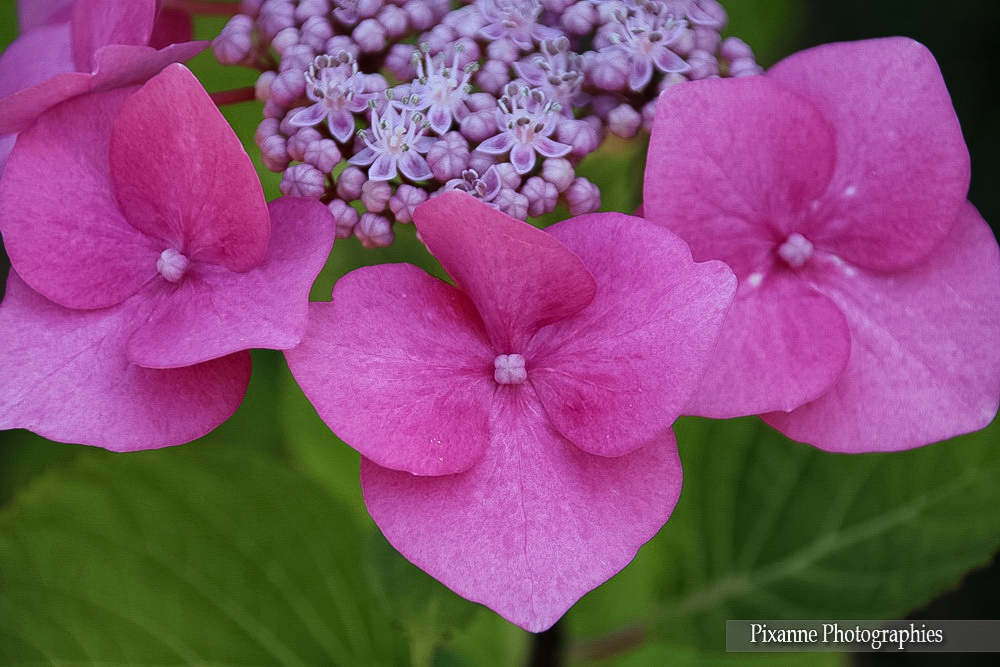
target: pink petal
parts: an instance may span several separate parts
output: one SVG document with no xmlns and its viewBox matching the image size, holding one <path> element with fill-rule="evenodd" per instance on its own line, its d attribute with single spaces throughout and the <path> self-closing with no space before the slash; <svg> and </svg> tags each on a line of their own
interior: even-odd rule
<svg viewBox="0 0 1000 667">
<path fill-rule="evenodd" d="M 698 385 L 709 362 L 737 285 L 730 269 L 720 262 L 693 263 L 685 242 L 668 231 L 643 220 L 615 212 L 583 215 L 553 226 L 546 230 L 578 255 L 595 276 L 599 288 L 593 302 L 582 311 L 541 330 L 532 341 L 526 356 L 530 361 L 528 378 L 537 391 L 551 421 L 567 439 L 591 454 L 615 457 L 640 447 L 672 424 Z"/>
<path fill-rule="evenodd" d="M 191 41 L 193 32 L 193 22 L 191 13 L 181 8 L 161 5 L 148 44 L 153 48 L 162 49 L 172 44 Z"/>
<path fill-rule="evenodd" d="M 90 91 L 92 82 L 92 74 L 69 72 L 55 75 L 43 82 L 21 90 L 0 100 L 0 132 L 6 133 L 21 132 L 31 127 L 42 112 L 66 100 Z"/>
<path fill-rule="evenodd" d="M 681 469 L 673 436 L 668 430 L 647 446 L 622 457 L 604 458 L 582 452 L 540 421 L 538 400 L 525 391 L 524 401 L 500 401 L 492 420 L 495 433 L 484 460 L 464 474 L 423 478 L 381 467 L 363 457 L 361 475 L 367 509 L 386 537 L 405 557 L 462 596 L 485 605 L 526 630 L 538 632 L 551 626 L 584 594 L 610 578 L 631 561 L 639 547 L 651 538 L 668 519 L 680 494 Z"/>
<path fill-rule="evenodd" d="M 644 211 L 647 218 L 676 232 L 690 245 L 695 260 L 720 259 L 726 262 L 741 280 L 768 262 L 772 249 L 798 227 L 814 201 L 824 194 L 834 167 L 835 145 L 833 130 L 813 104 L 762 76 L 737 79 L 709 79 L 669 88 L 659 99 L 649 150 L 644 186 Z"/>
<path fill-rule="evenodd" d="M 853 264 L 882 270 L 910 265 L 933 248 L 947 232 L 964 203 L 969 183 L 969 159 L 959 124 L 937 64 L 927 48 L 909 39 L 901 37 L 824 45 L 789 57 L 770 70 L 767 77 L 804 95 L 821 109 L 837 131 L 837 166 L 822 207 L 830 209 L 830 220 L 823 220 L 825 236 L 817 234 L 813 242 L 825 245 Z"/>
<path fill-rule="evenodd" d="M 471 302 L 460 291 L 408 264 L 386 264 L 352 271 L 335 284 L 332 303 L 311 303 L 308 329 L 301 345 L 285 352 L 290 369 L 319 414 L 340 438 L 380 465 L 418 475 L 447 475 L 465 470 L 480 460 L 488 441 L 488 419 L 495 386 L 492 378 L 494 353 L 489 349 L 481 322 Z"/>
<path fill-rule="evenodd" d="M 222 264 L 232 271 L 246 271 L 260 264 L 266 250 L 270 228 L 264 196 L 253 165 L 242 144 L 194 75 L 180 64 L 168 66 L 127 101 L 118 114 L 111 137 L 109 159 L 113 188 L 121 211 L 132 226 L 147 235 L 174 245 L 192 260 Z"/>
<path fill-rule="evenodd" d="M 69 26 L 65 22 L 52 25 L 45 25 L 25 33 L 10 43 L 0 55 L 0 99 L 14 93 L 42 82 L 58 74 L 74 71 L 69 46 Z M 11 121 L 3 120 L 4 128 Z"/>
<path fill-rule="evenodd" d="M 948 235 L 926 259 L 908 271 L 888 275 L 860 270 L 851 275 L 831 272 L 822 288 L 844 312 L 851 327 L 852 345 L 849 365 L 835 386 L 818 399 L 790 413 L 771 413 L 764 419 L 789 436 L 829 451 L 848 452 L 892 451 L 912 448 L 983 428 L 996 416 L 1000 394 L 1000 303 L 1000 252 L 988 226 L 971 205 L 967 203 Z"/>
<path fill-rule="evenodd" d="M 92 58 L 99 48 L 112 44 L 146 45 L 152 32 L 155 17 L 158 9 L 156 0 L 74 0 L 73 14 L 71 23 L 72 43 L 72 51 L 76 71 L 90 72 L 96 69 Z"/>
<path fill-rule="evenodd" d="M 832 301 L 789 272 L 782 270 L 774 273 L 757 286 L 748 281 L 741 282 L 733 306 L 726 319 L 715 355 L 701 384 L 684 412 L 688 414 L 720 418 L 726 418 L 778 410 L 790 410 L 820 395 L 834 383 L 844 368 L 851 353 L 850 333 L 844 316 Z"/>
<path fill-rule="evenodd" d="M 114 117 L 131 91 L 121 90 L 75 98 L 43 115 L 34 128 L 20 134 L 0 182 L 0 207 L 6 213 L 2 220 L 4 238 L 13 266 L 32 288 L 64 306 L 76 308 L 98 308 L 120 303 L 156 275 L 156 260 L 162 249 L 152 248 L 148 239 L 131 227 L 118 210 L 110 186 L 106 151 Z"/>
<path fill-rule="evenodd" d="M 18 19 L 22 34 L 41 25 L 46 24 L 69 22 L 72 16 L 73 0 L 33 0 L 17 2 Z"/>
<path fill-rule="evenodd" d="M 541 327 L 576 314 L 593 300 L 596 289 L 594 278 L 577 256 L 551 236 L 524 222 L 513 219 L 466 193 L 450 190 L 416 207 L 414 221 L 424 243 L 459 287 L 470 296 L 485 324 L 488 336 L 496 354 L 519 353 L 533 334 Z"/>
<path fill-rule="evenodd" d="M 236 273 L 218 265 L 194 264 L 178 285 L 157 277 L 143 295 L 157 306 L 128 341 L 127 354 L 132 362 L 151 368 L 171 368 L 191 365 L 250 348 L 286 349 L 299 343 L 306 329 L 309 290 L 330 254 L 335 232 L 333 220 L 327 208 L 317 201 L 309 199 L 280 198 L 270 204 L 273 231 L 263 263 L 247 273 Z"/>
<path fill-rule="evenodd" d="M 205 41 L 195 41 L 176 44 L 172 44 L 158 51 L 149 46 L 109 45 L 101 48 L 95 55 L 97 65 L 92 84 L 95 91 L 104 90 L 143 83 L 157 74 L 170 64 L 187 61 L 205 49 L 209 43 Z"/>
<path fill-rule="evenodd" d="M 241 403 L 250 378 L 250 357 L 246 352 L 195 366 L 170 370 L 145 369 L 129 363 L 123 354 L 124 339 L 134 322 L 144 317 L 149 308 L 138 298 L 111 309 L 84 311 L 65 309 L 34 293 L 11 271 L 4 300 L 0 306 L 0 328 L 6 344 L 0 348 L 0 428 L 26 428 L 50 439 L 98 446 L 117 451 L 131 451 L 180 444 L 201 437 L 230 416 Z"/>
</svg>

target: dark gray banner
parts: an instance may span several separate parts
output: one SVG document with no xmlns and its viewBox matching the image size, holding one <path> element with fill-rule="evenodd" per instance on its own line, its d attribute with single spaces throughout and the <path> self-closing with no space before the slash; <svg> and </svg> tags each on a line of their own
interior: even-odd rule
<svg viewBox="0 0 1000 667">
<path fill-rule="evenodd" d="M 921 621 L 825 620 L 726 620 L 726 652 L 796 652 L 819 651 L 871 652 L 1000 652 L 1000 620 L 925 620 Z"/>
</svg>

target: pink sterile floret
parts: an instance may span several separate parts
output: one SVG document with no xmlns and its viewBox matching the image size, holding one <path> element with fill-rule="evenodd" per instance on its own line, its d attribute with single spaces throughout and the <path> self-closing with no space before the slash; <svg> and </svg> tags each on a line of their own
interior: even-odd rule
<svg viewBox="0 0 1000 667">
<path fill-rule="evenodd" d="M 206 47 L 208 42 L 190 42 L 190 21 L 185 25 L 176 21 L 175 13 L 159 6 L 158 0 L 70 0 L 66 2 L 32 2 L 39 7 L 22 13 L 24 33 L 0 55 L 0 136 L 0 157 L 0 171 L 13 143 L 8 136 L 29 128 L 43 111 L 76 95 L 142 83 L 170 63 L 188 60 Z"/>
<path fill-rule="evenodd" d="M 404 263 L 358 269 L 337 282 L 330 303 L 311 303 L 309 327 L 301 345 L 285 353 L 293 373 L 327 425 L 362 454 L 362 482 L 367 508 L 390 542 L 406 557 L 463 596 L 482 603 L 529 631 L 547 629 L 581 596 L 620 570 L 668 518 L 680 493 L 681 471 L 670 427 L 700 379 L 733 294 L 734 276 L 719 262 L 693 264 L 687 247 L 673 233 L 617 212 L 582 216 L 542 231 L 507 216 L 465 192 L 448 191 L 418 206 L 413 217 L 420 236 L 454 281 L 454 287 Z"/>
<path fill-rule="evenodd" d="M 1000 253 L 987 225 L 967 201 L 970 157 L 937 64 L 924 46 L 903 37 L 823 46 L 789 57 L 763 76 L 698 82 L 670 88 L 659 99 L 645 179 L 644 216 L 673 230 L 690 244 L 695 259 L 721 259 L 729 264 L 739 279 L 737 296 L 722 332 L 716 357 L 687 411 L 717 418 L 758 413 L 789 436 L 831 451 L 857 452 L 911 448 L 984 427 L 996 416 L 1000 391 Z"/>
<path fill-rule="evenodd" d="M 13 268 L 7 297 L 0 306 L 0 329 L 6 342 L 0 354 L 0 428 L 26 427 L 50 438 L 127 451 L 184 443 L 211 430 L 238 407 L 249 379 L 248 347 L 287 348 L 297 344 L 306 325 L 308 292 L 332 245 L 335 226 L 325 206 L 312 200 L 280 199 L 267 206 L 250 157 L 193 74 L 181 65 L 171 65 L 143 86 L 78 96 L 42 114 L 33 128 L 21 133 L 0 185 L 0 224 Z"/>
</svg>

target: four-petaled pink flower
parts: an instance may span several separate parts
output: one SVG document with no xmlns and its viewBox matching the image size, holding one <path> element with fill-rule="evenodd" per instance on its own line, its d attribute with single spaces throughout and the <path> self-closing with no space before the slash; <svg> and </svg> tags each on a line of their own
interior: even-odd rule
<svg viewBox="0 0 1000 667">
<path fill-rule="evenodd" d="M 141 88 L 131 87 L 76 97 L 40 115 L 34 127 L 20 134 L 0 185 L 0 225 L 12 265 L 6 296 L 0 306 L 0 368 L 0 428 L 27 428 L 49 438 L 127 451 L 178 444 L 200 437 L 230 416 L 241 403 L 251 372 L 248 347 L 287 348 L 297 344 L 306 326 L 308 291 L 329 254 L 335 230 L 328 209 L 314 200 L 279 199 L 268 207 L 252 163 L 235 134 L 192 73 L 180 65 L 170 65 Z"/>
<path fill-rule="evenodd" d="M 659 99 L 645 179 L 645 216 L 683 236 L 696 259 L 721 259 L 733 267 L 740 284 L 707 379 L 687 410 L 717 418 L 762 412 L 766 421 L 791 437 L 832 451 L 855 452 L 911 448 L 985 427 L 996 415 L 1000 393 L 1000 267 L 997 243 L 977 211 L 966 201 L 970 161 L 957 119 L 935 60 L 924 47 L 903 37 L 823 46 L 791 56 L 762 76 L 691 83 L 669 89 Z"/>
<path fill-rule="evenodd" d="M 0 173 L 17 133 L 27 129 L 43 111 L 76 95 L 142 83 L 170 63 L 186 61 L 205 48 L 208 42 L 189 42 L 190 26 L 178 22 L 174 13 L 161 9 L 157 0 L 71 0 L 56 2 L 39 0 L 32 9 L 21 11 L 24 33 L 0 55 Z"/>
<path fill-rule="evenodd" d="M 549 627 L 581 596 L 620 570 L 669 517 L 680 493 L 681 469 L 670 427 L 702 376 L 734 291 L 734 277 L 721 262 L 693 263 L 686 245 L 672 233 L 618 212 L 586 215 L 541 230 L 507 216 L 465 193 L 446 192 L 417 207 L 413 218 L 423 241 L 456 283 L 451 286 L 408 264 L 389 264 L 358 269 L 337 282 L 330 303 L 311 303 L 308 330 L 300 346 L 285 352 L 293 374 L 328 426 L 363 455 L 361 474 L 366 507 L 387 538 L 403 555 L 463 596 L 491 607 L 509 620 L 533 632 Z"/>
</svg>

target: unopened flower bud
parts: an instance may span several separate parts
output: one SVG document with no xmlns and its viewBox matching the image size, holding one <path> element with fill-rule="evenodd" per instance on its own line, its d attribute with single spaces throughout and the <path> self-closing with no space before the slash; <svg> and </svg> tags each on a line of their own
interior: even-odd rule
<svg viewBox="0 0 1000 667">
<path fill-rule="evenodd" d="M 321 140 L 322 136 L 318 131 L 311 127 L 304 127 L 296 130 L 287 140 L 286 149 L 289 156 L 296 161 L 305 161 L 305 152 L 309 144 Z"/>
<path fill-rule="evenodd" d="M 367 174 L 356 166 L 347 166 L 341 173 L 336 182 L 336 189 L 338 196 L 347 201 L 351 201 L 360 198 L 363 184 L 367 181 Z"/>
<path fill-rule="evenodd" d="M 227 65 L 238 64 L 247 59 L 253 46 L 252 32 L 254 27 L 253 19 L 246 15 L 238 14 L 230 19 L 216 38 L 212 41 L 212 51 L 219 62 Z"/>
<path fill-rule="evenodd" d="M 279 134 L 274 134 L 265 137 L 260 146 L 262 162 L 267 169 L 274 172 L 281 172 L 289 165 L 290 159 L 286 150 L 286 141 L 285 137 Z"/>
<path fill-rule="evenodd" d="M 352 235 L 355 226 L 359 220 L 359 215 L 355 209 L 341 199 L 334 199 L 326 206 L 334 218 L 336 229 L 336 237 L 341 239 L 348 238 Z"/>
<path fill-rule="evenodd" d="M 528 199 L 528 215 L 535 217 L 543 215 L 554 210 L 560 193 L 554 185 L 537 176 L 533 176 L 526 181 L 521 189 L 521 193 Z"/>
<path fill-rule="evenodd" d="M 394 241 L 394 233 L 391 222 L 384 216 L 369 212 L 364 212 L 354 228 L 354 233 L 364 247 L 368 249 L 379 247 L 388 247 Z"/>
<path fill-rule="evenodd" d="M 277 75 L 271 84 L 271 99 L 280 104 L 286 107 L 291 107 L 304 95 L 306 81 L 303 72 L 299 71 L 286 71 Z"/>
<path fill-rule="evenodd" d="M 323 173 L 330 173 L 334 168 L 342 159 L 342 155 L 335 141 L 323 138 L 308 145 L 304 152 L 304 161 L 310 163 Z"/>
<path fill-rule="evenodd" d="M 601 202 L 600 197 L 600 192 L 597 186 L 584 177 L 578 177 L 573 182 L 565 193 L 567 204 L 569 208 L 570 214 L 574 216 L 593 212 L 598 210 Z"/>
<path fill-rule="evenodd" d="M 397 222 L 404 223 L 409 223 L 413 221 L 413 210 L 420 204 L 427 200 L 428 196 L 427 192 L 423 189 L 406 184 L 402 184 L 397 189 L 396 193 L 390 198 L 389 206 Z"/>
<path fill-rule="evenodd" d="M 367 210 L 374 213 L 379 213 L 385 210 L 392 195 L 392 186 L 386 181 L 376 181 L 368 180 L 363 185 L 361 189 L 361 201 Z"/>
<path fill-rule="evenodd" d="M 542 177 L 554 186 L 558 192 L 562 193 L 569 187 L 575 177 L 575 171 L 573 165 L 567 160 L 563 158 L 548 158 L 544 160 L 542 167 Z"/>
<path fill-rule="evenodd" d="M 362 53 L 377 53 L 385 49 L 387 44 L 386 40 L 387 36 L 385 28 L 375 18 L 369 18 L 360 22 L 355 28 L 352 34 Z"/>
<path fill-rule="evenodd" d="M 313 166 L 309 164 L 295 164 L 286 169 L 279 187 L 282 193 L 287 196 L 319 199 L 323 196 L 326 186 L 325 175 Z"/>
<path fill-rule="evenodd" d="M 621 104 L 609 112 L 607 119 L 608 130 L 617 136 L 628 139 L 634 136 L 642 124 L 642 115 L 629 104 Z"/>
<path fill-rule="evenodd" d="M 299 44 L 300 39 L 299 30 L 294 27 L 287 27 L 278 32 L 271 40 L 271 45 L 279 55 L 283 55 L 288 48 Z"/>
</svg>

